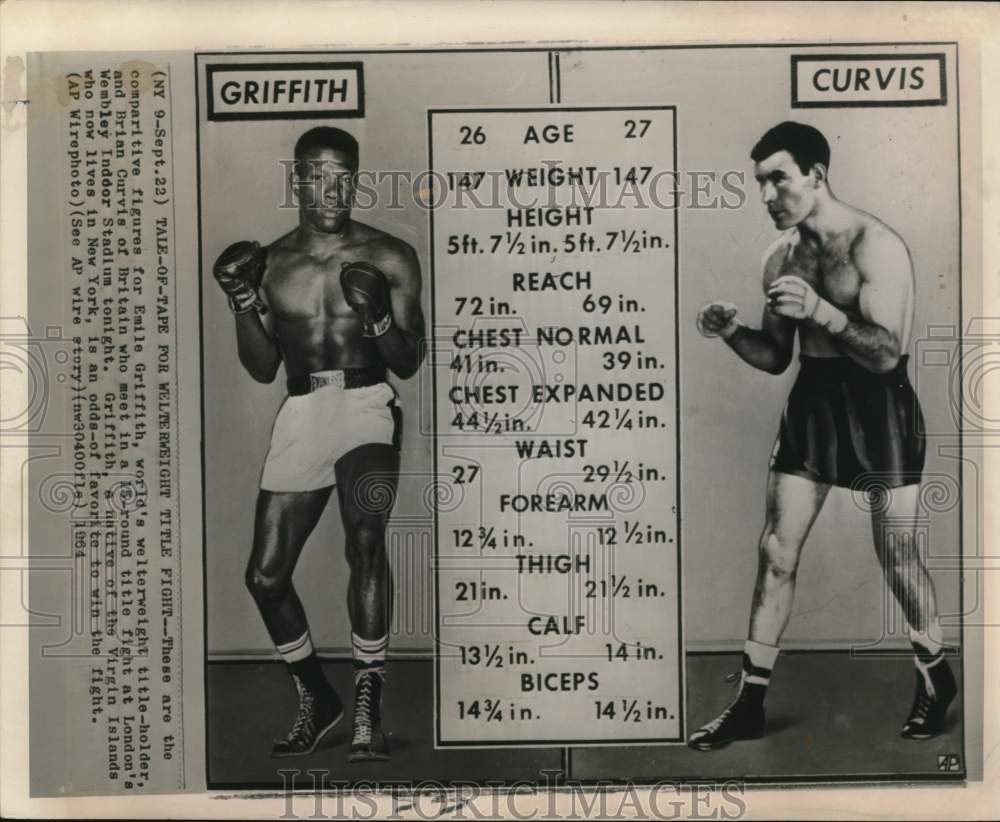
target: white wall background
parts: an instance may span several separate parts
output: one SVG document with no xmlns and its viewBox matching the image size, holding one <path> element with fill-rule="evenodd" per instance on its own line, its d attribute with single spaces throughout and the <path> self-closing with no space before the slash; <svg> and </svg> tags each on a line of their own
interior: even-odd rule
<svg viewBox="0 0 1000 822">
<path fill-rule="evenodd" d="M 711 297 L 731 299 L 755 322 L 761 307 L 759 262 L 775 231 L 757 199 L 747 154 L 764 129 L 783 119 L 799 119 L 821 128 L 832 144 L 831 183 L 839 197 L 888 221 L 908 242 L 917 270 L 917 310 L 914 341 L 927 336 L 931 326 L 956 326 L 958 319 L 958 229 L 955 108 L 947 107 L 791 111 L 789 107 L 789 54 L 802 49 L 743 48 L 562 53 L 562 102 L 566 105 L 677 105 L 680 171 L 746 171 L 749 200 L 740 210 L 684 209 L 680 215 L 680 266 L 683 537 L 687 634 L 690 647 L 735 647 L 745 634 L 763 506 L 768 458 L 794 368 L 778 379 L 752 370 L 719 344 L 697 336 L 693 321 L 697 309 Z M 211 654 L 267 651 L 270 643 L 242 580 L 251 540 L 254 501 L 273 416 L 283 396 L 282 376 L 271 386 L 256 385 L 238 364 L 232 320 L 209 271 L 216 254 L 236 239 L 271 240 L 295 226 L 296 211 L 279 209 L 285 186 L 280 158 L 290 158 L 296 137 L 319 120 L 290 122 L 202 123 L 201 141 L 206 533 L 208 649 Z M 361 141 L 364 169 L 424 169 L 427 162 L 427 107 L 546 105 L 549 93 L 546 52 L 510 54 L 365 54 L 366 118 L 331 122 L 352 131 Z M 871 546 L 869 522 L 845 492 L 833 492 L 806 548 L 787 644 L 810 647 L 879 641 L 887 613 L 899 616 L 887 597 Z M 397 649 L 430 649 L 433 620 L 430 527 L 424 489 L 431 465 L 430 439 L 418 435 L 417 412 L 429 417 L 429 397 L 414 380 L 398 384 L 406 418 L 401 489 L 390 536 L 397 574 Z M 314 640 L 326 650 L 347 648 L 346 573 L 337 508 L 332 503 L 303 554 L 295 581 L 311 618 Z M 958 609 L 958 517 L 955 509 L 935 513 L 930 521 L 931 559 L 943 614 Z M 949 405 L 949 369 L 922 365 L 917 344 L 910 369 L 931 432 L 955 432 Z M 428 214 L 407 201 L 403 211 L 376 210 L 359 217 L 414 244 L 423 265 L 425 313 L 429 316 Z M 927 473 L 954 487 L 959 463 L 939 454 L 933 437 L 928 444 Z M 949 100 L 955 100 L 953 66 L 949 56 Z"/>
</svg>

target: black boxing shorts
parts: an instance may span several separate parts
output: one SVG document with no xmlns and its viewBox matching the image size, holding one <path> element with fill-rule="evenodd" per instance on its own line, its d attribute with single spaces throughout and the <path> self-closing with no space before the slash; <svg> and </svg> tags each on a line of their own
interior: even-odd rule
<svg viewBox="0 0 1000 822">
<path fill-rule="evenodd" d="M 821 358 L 801 355 L 800 370 L 783 412 L 778 437 L 770 460 L 773 471 L 800 476 L 814 481 L 847 488 L 878 484 L 888 488 L 920 483 L 925 459 L 924 422 L 919 402 L 907 376 L 908 355 L 902 356 L 894 369 L 888 373 L 876 374 L 847 357 Z"/>
</svg>

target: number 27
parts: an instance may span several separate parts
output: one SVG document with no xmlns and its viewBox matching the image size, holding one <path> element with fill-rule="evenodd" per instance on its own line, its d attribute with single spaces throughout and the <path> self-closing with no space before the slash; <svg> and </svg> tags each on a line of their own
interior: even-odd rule
<svg viewBox="0 0 1000 822">
<path fill-rule="evenodd" d="M 644 137 L 651 124 L 651 120 L 646 119 L 642 119 L 638 121 L 632 120 L 626 120 L 624 125 L 626 129 L 625 139 L 636 139 Z"/>
</svg>

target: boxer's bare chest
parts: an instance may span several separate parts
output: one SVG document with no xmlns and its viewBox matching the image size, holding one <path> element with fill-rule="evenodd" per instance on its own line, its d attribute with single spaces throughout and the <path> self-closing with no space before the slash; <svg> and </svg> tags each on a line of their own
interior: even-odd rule
<svg viewBox="0 0 1000 822">
<path fill-rule="evenodd" d="M 861 276 L 855 260 L 855 252 L 859 239 L 859 232 L 851 232 L 839 236 L 821 246 L 800 239 L 791 245 L 781 266 L 781 275 L 793 275 L 803 279 L 813 286 L 819 295 L 849 312 L 856 310 L 861 284 Z"/>
<path fill-rule="evenodd" d="M 320 254 L 291 247 L 270 249 L 268 256 L 268 264 L 262 287 L 268 304 L 273 313 L 275 330 L 289 374 L 297 374 L 332 368 L 352 367 L 372 364 L 379 358 L 371 340 L 363 337 L 360 317 L 346 302 L 340 283 L 340 272 L 343 263 L 361 260 L 370 261 L 373 251 L 369 244 L 339 246 L 335 252 Z"/>
<path fill-rule="evenodd" d="M 342 264 L 356 258 L 349 247 L 332 254 L 320 255 L 292 250 L 279 250 L 269 254 L 267 271 L 263 285 L 266 298 L 278 320 L 295 321 L 335 321 L 339 318 L 351 318 L 353 313 L 346 301 L 340 286 L 339 275 Z"/>
</svg>

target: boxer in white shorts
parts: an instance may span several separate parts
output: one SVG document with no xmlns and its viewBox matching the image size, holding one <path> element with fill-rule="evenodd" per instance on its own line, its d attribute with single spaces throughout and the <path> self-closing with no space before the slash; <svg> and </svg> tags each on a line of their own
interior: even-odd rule
<svg viewBox="0 0 1000 822">
<path fill-rule="evenodd" d="M 312 373 L 319 386 L 312 393 L 287 397 L 276 418 L 259 487 L 268 491 L 283 492 L 313 491 L 336 484 L 336 462 L 356 448 L 369 443 L 395 444 L 397 426 L 393 411 L 397 392 L 386 381 L 363 387 L 347 389 L 343 387 L 342 370 Z"/>
<path fill-rule="evenodd" d="M 292 183 L 299 206 L 299 226 L 263 249 L 257 242 L 238 242 L 225 250 L 214 265 L 214 276 L 228 296 L 235 319 L 240 364 L 259 382 L 272 382 L 283 362 L 289 394 L 275 420 L 256 505 L 253 543 L 245 581 L 281 658 L 286 662 L 299 696 L 299 711 L 286 737 L 273 743 L 272 756 L 311 754 L 344 713 L 341 701 L 326 679 L 312 645 L 306 615 L 291 579 L 300 553 L 336 487 L 350 572 L 347 601 L 355 664 L 355 702 L 350 761 L 389 759 L 388 745 L 381 727 L 380 711 L 392 597 L 392 581 L 385 553 L 385 529 L 398 481 L 400 416 L 394 389 L 386 382 L 387 368 L 403 380 L 416 374 L 423 357 L 425 328 L 420 303 L 421 275 L 415 252 L 407 243 L 351 218 L 359 156 L 357 141 L 349 134 L 336 128 L 318 127 L 305 132 L 296 143 Z"/>
</svg>

